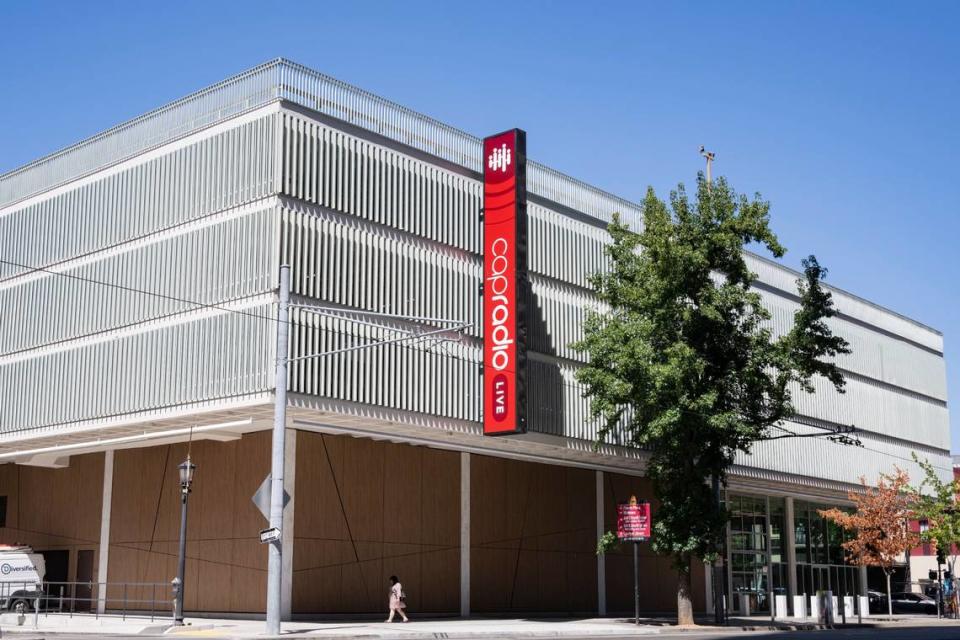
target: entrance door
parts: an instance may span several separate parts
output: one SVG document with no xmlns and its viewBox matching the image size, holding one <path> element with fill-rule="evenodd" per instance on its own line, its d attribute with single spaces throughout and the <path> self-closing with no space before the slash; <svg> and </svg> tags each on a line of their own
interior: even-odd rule
<svg viewBox="0 0 960 640">
<path fill-rule="evenodd" d="M 92 611 L 94 602 L 93 597 L 94 590 L 92 586 L 93 577 L 94 555 L 94 550 L 79 550 L 77 559 L 76 582 L 81 583 L 77 585 L 76 594 L 76 610 Z"/>
<path fill-rule="evenodd" d="M 46 570 L 44 581 L 47 586 L 45 591 L 49 597 L 58 602 L 62 594 L 64 602 L 68 605 L 71 595 L 67 583 L 69 579 L 69 550 L 41 550 L 37 552 L 44 557 Z"/>
</svg>

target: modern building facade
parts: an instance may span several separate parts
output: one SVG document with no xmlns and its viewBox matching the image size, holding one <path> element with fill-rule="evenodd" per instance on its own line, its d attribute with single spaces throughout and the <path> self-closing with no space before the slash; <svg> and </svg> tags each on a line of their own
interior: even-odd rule
<svg viewBox="0 0 960 640">
<path fill-rule="evenodd" d="M 197 467 L 188 533 L 187 611 L 253 613 L 264 611 L 267 553 L 256 536 L 266 523 L 249 499 L 269 472 L 279 267 L 288 264 L 292 275 L 291 358 L 335 351 L 331 356 L 290 360 L 285 485 L 291 498 L 284 515 L 284 607 L 288 614 L 361 613 L 384 609 L 386 576 L 401 575 L 415 611 L 445 614 L 525 612 L 588 613 L 632 610 L 632 566 L 626 553 L 595 557 L 597 534 L 613 528 L 617 501 L 650 495 L 642 453 L 615 440 L 593 450 L 596 431 L 574 374 L 583 359 L 568 346 L 580 337 L 585 310 L 595 302 L 586 278 L 604 266 L 605 227 L 615 212 L 638 227 L 640 207 L 532 161 L 527 164 L 527 434 L 495 438 L 483 437 L 481 383 L 482 152 L 480 139 L 291 62 L 278 60 L 253 69 L 0 177 L 0 494 L 7 497 L 0 542 L 23 542 L 50 554 L 56 578 L 105 582 L 168 582 L 175 574 L 179 495 L 176 466 L 189 452 Z M 950 473 L 948 419 L 942 334 L 841 290 L 832 289 L 839 314 L 830 324 L 854 349 L 838 361 L 848 380 L 844 396 L 821 383 L 815 396 L 797 395 L 798 416 L 785 427 L 801 435 L 854 424 L 864 447 L 855 448 L 818 437 L 763 442 L 739 460 L 725 494 L 732 511 L 724 591 L 753 594 L 753 607 L 764 607 L 765 593 L 860 592 L 865 577 L 843 563 L 837 536 L 815 509 L 845 503 L 847 490 L 898 465 L 914 474 L 913 451 Z M 788 330 L 797 305 L 796 273 L 762 257 L 748 256 L 777 332 Z M 674 608 L 671 565 L 642 545 L 642 607 L 655 612 Z M 408 331 L 433 331 L 446 320 L 472 324 L 458 340 L 394 340 Z M 712 581 L 697 568 L 697 608 L 709 608 Z"/>
</svg>

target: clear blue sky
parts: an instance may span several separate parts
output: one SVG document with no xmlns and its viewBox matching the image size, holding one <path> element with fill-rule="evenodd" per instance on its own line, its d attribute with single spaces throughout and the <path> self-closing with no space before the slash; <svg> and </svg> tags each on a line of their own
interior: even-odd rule
<svg viewBox="0 0 960 640">
<path fill-rule="evenodd" d="M 960 400 L 960 274 L 958 204 L 960 200 L 960 57 L 957 34 L 960 2 L 825 2 L 624 3 L 501 2 L 191 2 L 3 3 L 0 7 L 0 60 L 0 173 L 268 59 L 283 55 L 479 135 L 517 126 L 527 129 L 530 157 L 629 199 L 639 200 L 649 184 L 663 194 L 680 180 L 691 184 L 702 165 L 696 150 L 701 142 L 717 153 L 716 170 L 743 192 L 759 191 L 773 203 L 773 226 L 789 250 L 784 262 L 794 267 L 811 251 L 831 270 L 829 282 L 937 328 L 945 334 L 951 400 Z M 960 449 L 960 410 L 952 411 L 954 450 Z"/>
</svg>

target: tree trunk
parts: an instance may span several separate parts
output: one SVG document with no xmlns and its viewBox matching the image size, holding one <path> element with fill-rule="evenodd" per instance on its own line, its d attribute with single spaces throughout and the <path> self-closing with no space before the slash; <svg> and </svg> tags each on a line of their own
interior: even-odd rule
<svg viewBox="0 0 960 640">
<path fill-rule="evenodd" d="M 888 607 L 888 617 L 892 617 L 892 604 L 891 591 L 890 576 L 890 572 L 885 572 L 886 578 L 887 591 Z"/>
<path fill-rule="evenodd" d="M 678 571 L 677 612 L 677 621 L 678 625 L 694 625 L 692 601 L 691 570 L 689 556 L 683 559 L 683 565 Z"/>
<path fill-rule="evenodd" d="M 911 550 L 906 548 L 905 553 L 905 584 L 904 591 L 912 591 L 911 557 Z"/>
</svg>

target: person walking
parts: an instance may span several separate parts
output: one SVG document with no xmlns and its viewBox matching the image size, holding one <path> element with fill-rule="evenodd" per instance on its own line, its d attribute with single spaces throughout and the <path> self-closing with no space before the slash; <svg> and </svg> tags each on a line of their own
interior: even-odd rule
<svg viewBox="0 0 960 640">
<path fill-rule="evenodd" d="M 385 621 L 389 623 L 393 622 L 395 614 L 399 612 L 403 622 L 409 622 L 409 619 L 405 612 L 406 606 L 405 600 L 406 596 L 403 590 L 402 585 L 395 574 L 389 578 L 391 585 L 389 591 L 389 618 Z"/>
</svg>

